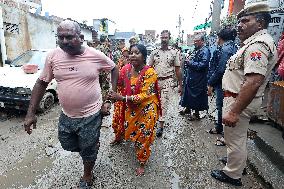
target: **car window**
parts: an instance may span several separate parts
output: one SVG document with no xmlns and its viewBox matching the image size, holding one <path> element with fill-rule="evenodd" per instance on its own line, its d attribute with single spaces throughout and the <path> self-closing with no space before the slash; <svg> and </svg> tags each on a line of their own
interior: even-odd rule
<svg viewBox="0 0 284 189">
<path fill-rule="evenodd" d="M 18 67 L 22 66 L 26 64 L 35 64 L 39 66 L 39 69 L 43 69 L 45 63 L 46 55 L 47 57 L 47 52 L 43 51 L 27 51 L 27 52 L 23 54 L 14 60 L 12 61 L 12 65 Z"/>
</svg>

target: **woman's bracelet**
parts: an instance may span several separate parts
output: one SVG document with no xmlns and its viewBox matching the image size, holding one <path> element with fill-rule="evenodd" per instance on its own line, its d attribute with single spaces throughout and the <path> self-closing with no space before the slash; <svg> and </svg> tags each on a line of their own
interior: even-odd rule
<svg viewBox="0 0 284 189">
<path fill-rule="evenodd" d="M 125 98 L 126 104 L 127 102 L 127 94 Z"/>
<path fill-rule="evenodd" d="M 106 104 L 104 103 L 108 103 L 112 104 L 111 100 L 106 100 L 102 103 Z"/>
</svg>

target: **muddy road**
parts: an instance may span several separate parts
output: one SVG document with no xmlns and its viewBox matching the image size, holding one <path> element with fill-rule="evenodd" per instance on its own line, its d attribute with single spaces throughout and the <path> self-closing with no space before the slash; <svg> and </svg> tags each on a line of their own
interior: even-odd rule
<svg viewBox="0 0 284 189">
<path fill-rule="evenodd" d="M 135 174 L 135 169 L 138 164 L 136 160 L 133 146 L 129 141 L 116 146 L 110 146 L 109 144 L 113 137 L 111 125 L 111 116 L 104 118 L 100 141 L 101 145 L 94 171 L 95 176 L 93 188 L 104 189 L 171 189 L 185 189 L 206 188 L 210 189 L 231 188 L 235 188 L 230 185 L 221 183 L 210 177 L 210 173 L 212 169 L 221 168 L 224 166 L 216 159 L 225 155 L 226 147 L 219 147 L 214 145 L 217 136 L 209 134 L 205 131 L 213 127 L 213 122 L 206 117 L 199 121 L 188 121 L 185 116 L 178 115 L 178 96 L 174 96 L 172 105 L 170 108 L 171 115 L 167 118 L 166 126 L 163 137 L 155 140 L 152 150 L 152 154 L 148 163 L 146 164 L 145 175 L 138 177 Z M 65 151 L 61 148 L 57 138 L 57 123 L 60 110 L 60 105 L 55 105 L 51 110 L 44 114 L 38 115 L 38 121 L 37 128 L 31 135 L 27 135 L 24 131 L 22 125 L 24 117 L 24 113 L 9 113 L 8 118 L 4 115 L 0 115 L 0 189 L 17 188 L 40 189 L 65 189 L 76 188 L 80 177 L 82 173 L 82 163 L 78 154 Z M 258 189 L 263 188 L 257 177 L 248 168 L 248 174 L 242 178 L 243 188 Z"/>
</svg>

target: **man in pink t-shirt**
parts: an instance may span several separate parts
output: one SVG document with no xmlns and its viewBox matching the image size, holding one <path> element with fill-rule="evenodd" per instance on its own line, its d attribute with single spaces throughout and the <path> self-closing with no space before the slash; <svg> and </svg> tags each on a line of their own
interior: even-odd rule
<svg viewBox="0 0 284 189">
<path fill-rule="evenodd" d="M 74 152 L 78 152 L 83 159 L 84 169 L 84 174 L 79 183 L 79 188 L 90 188 L 92 184 L 92 170 L 96 160 L 99 147 L 99 142 L 100 130 L 102 121 L 101 116 L 102 96 L 99 81 L 99 72 L 104 71 L 111 72 L 112 88 L 115 92 L 118 75 L 118 69 L 114 62 L 101 52 L 90 47 L 86 47 L 82 46 L 80 38 L 80 26 L 75 22 L 68 20 L 61 22 L 57 30 L 59 48 L 52 50 L 47 56 L 44 68 L 33 89 L 32 95 L 28 111 L 25 119 L 24 126 L 28 134 L 32 134 L 32 125 L 34 129 L 37 121 L 35 114 L 36 110 L 49 82 L 54 78 L 58 84 L 58 95 L 59 101 L 62 107 L 62 112 L 59 119 L 58 128 L 58 137 L 63 149 Z"/>
<path fill-rule="evenodd" d="M 280 78 L 284 79 L 284 32 L 283 32 L 280 40 L 279 40 L 277 49 L 278 55 L 278 60 L 277 64 L 279 65 L 278 70 L 278 74 L 282 77 Z"/>
</svg>

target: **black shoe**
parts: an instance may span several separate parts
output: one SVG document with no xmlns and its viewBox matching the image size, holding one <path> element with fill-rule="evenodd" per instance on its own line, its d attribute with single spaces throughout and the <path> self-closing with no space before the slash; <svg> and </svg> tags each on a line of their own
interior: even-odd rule
<svg viewBox="0 0 284 189">
<path fill-rule="evenodd" d="M 241 179 L 234 179 L 228 176 L 221 170 L 214 170 L 211 172 L 211 176 L 216 179 L 222 182 L 228 183 L 236 186 L 242 186 L 242 184 Z"/>
<path fill-rule="evenodd" d="M 163 133 L 163 128 L 159 127 L 156 132 L 156 137 L 161 137 Z"/>
<path fill-rule="evenodd" d="M 227 157 L 222 157 L 217 159 L 225 165 L 227 164 Z"/>
<path fill-rule="evenodd" d="M 227 164 L 227 157 L 220 157 L 222 158 L 217 159 L 225 165 Z M 247 170 L 245 167 L 242 173 L 242 175 L 246 175 L 247 174 Z"/>
</svg>

